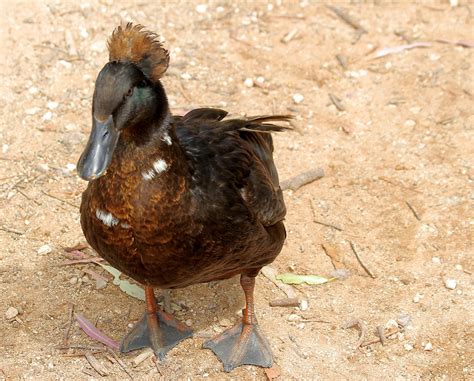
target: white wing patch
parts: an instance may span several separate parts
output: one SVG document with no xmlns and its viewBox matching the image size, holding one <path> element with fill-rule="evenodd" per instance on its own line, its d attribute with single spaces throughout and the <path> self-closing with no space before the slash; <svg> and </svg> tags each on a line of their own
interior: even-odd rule
<svg viewBox="0 0 474 381">
<path fill-rule="evenodd" d="M 167 170 L 168 166 L 168 165 L 163 159 L 159 159 L 153 163 L 153 168 L 147 171 L 142 172 L 142 177 L 146 180 L 151 180 L 161 173 Z"/>
<path fill-rule="evenodd" d="M 168 132 L 165 132 L 162 137 L 161 140 L 162 140 L 168 145 L 172 145 L 172 141 L 170 136 L 169 136 Z"/>
<path fill-rule="evenodd" d="M 99 209 L 96 209 L 96 217 L 105 225 L 109 227 L 116 226 L 119 222 L 119 220 L 112 215 L 112 214 Z"/>
</svg>

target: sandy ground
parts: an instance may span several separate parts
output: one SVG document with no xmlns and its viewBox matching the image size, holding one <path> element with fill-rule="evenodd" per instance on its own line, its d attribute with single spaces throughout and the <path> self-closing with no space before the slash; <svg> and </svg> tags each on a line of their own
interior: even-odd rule
<svg viewBox="0 0 474 381">
<path fill-rule="evenodd" d="M 324 167 L 326 177 L 294 192 L 286 190 L 288 239 L 281 254 L 272 266 L 278 271 L 331 276 L 334 268 L 322 245 L 338 258 L 337 267 L 349 270 L 349 278 L 317 286 L 302 285 L 294 288 L 299 297 L 308 301 L 309 309 L 269 307 L 269 302 L 285 295 L 263 275 L 257 278 L 256 306 L 258 319 L 272 346 L 281 379 L 362 380 L 473 379 L 474 318 L 473 307 L 473 146 L 473 49 L 435 40 L 473 40 L 472 6 L 463 1 L 455 8 L 445 1 L 424 5 L 339 4 L 369 32 L 357 37 L 355 30 L 323 5 L 307 1 L 236 4 L 230 1 L 184 2 L 88 0 L 83 2 L 49 1 L 10 1 L 1 12 L 2 48 L 0 190 L 0 380 L 28 379 L 101 379 L 78 349 L 60 350 L 68 323 L 70 304 L 117 341 L 142 314 L 143 303 L 122 293 L 97 265 L 59 266 L 67 259 L 63 248 L 84 240 L 79 223 L 78 205 L 85 183 L 77 178 L 74 167 L 90 129 L 90 107 L 95 77 L 107 60 L 105 40 L 120 20 L 134 20 L 161 34 L 171 50 L 171 66 L 164 81 L 174 112 L 180 113 L 201 105 L 222 107 L 236 114 L 292 113 L 296 131 L 275 136 L 276 159 L 282 180 L 311 168 Z M 173 349 L 158 370 L 150 357 L 135 368 L 131 362 L 139 353 L 120 355 L 133 379 L 194 379 L 231 380 L 266 379 L 263 369 L 245 366 L 226 375 L 214 354 L 201 348 L 204 338 L 236 322 L 244 300 L 236 278 L 220 283 L 172 291 L 177 318 L 192 325 L 197 335 Z M 375 329 L 399 318 L 407 324 L 403 331 L 380 343 L 357 349 L 358 331 L 340 327 L 355 318 L 367 325 L 366 341 L 375 338 Z M 108 370 L 105 379 L 124 379 L 128 376 L 108 353 L 97 353 L 96 358 Z M 374 59 L 377 50 L 413 42 L 428 42 L 432 45 Z M 70 345 L 95 345 L 74 323 L 68 339 Z M 109 279 L 105 288 L 97 289 L 90 270 Z M 376 278 L 369 277 L 356 260 L 350 242 Z M 456 280 L 455 290 L 446 287 L 447 280 Z M 329 98 L 340 99 L 339 110 Z"/>
</svg>

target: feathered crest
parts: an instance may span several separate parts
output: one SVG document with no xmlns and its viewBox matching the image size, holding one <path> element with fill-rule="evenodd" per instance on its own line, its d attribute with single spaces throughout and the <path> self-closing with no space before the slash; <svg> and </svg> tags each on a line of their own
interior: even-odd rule
<svg viewBox="0 0 474 381">
<path fill-rule="evenodd" d="M 121 25 L 115 29 L 108 41 L 109 61 L 130 62 L 138 66 L 143 73 L 152 81 L 158 81 L 168 68 L 169 60 L 169 54 L 160 42 L 158 34 L 148 31 L 146 31 L 142 25 L 129 22 L 125 26 Z"/>
</svg>

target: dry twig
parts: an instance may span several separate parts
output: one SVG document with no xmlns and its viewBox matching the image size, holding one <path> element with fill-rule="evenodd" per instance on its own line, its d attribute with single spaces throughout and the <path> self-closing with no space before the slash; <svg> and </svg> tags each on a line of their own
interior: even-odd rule
<svg viewBox="0 0 474 381">
<path fill-rule="evenodd" d="M 68 345 L 70 331 L 73 323 L 74 313 L 74 304 L 72 303 L 68 303 L 70 304 L 69 315 L 69 320 L 64 336 L 63 341 L 63 345 L 66 346 Z"/>
<path fill-rule="evenodd" d="M 360 347 L 362 344 L 365 338 L 367 330 L 365 325 L 364 322 L 359 319 L 354 319 L 345 324 L 345 325 L 341 328 L 346 329 L 352 328 L 357 326 L 360 332 L 358 341 L 356 345 L 356 348 Z"/>
<path fill-rule="evenodd" d="M 326 5 L 327 8 L 331 10 L 334 14 L 340 18 L 349 25 L 353 28 L 355 29 L 356 33 L 355 39 L 354 39 L 353 43 L 356 43 L 360 38 L 363 34 L 368 33 L 366 29 L 361 26 L 360 23 L 347 13 L 343 10 L 330 5 Z"/>
<path fill-rule="evenodd" d="M 66 200 L 64 200 L 58 197 L 48 193 L 43 190 L 41 190 L 42 193 L 47 196 L 51 198 L 61 202 L 62 203 L 64 203 L 77 209 L 79 208 L 79 206 L 72 203 Z"/>
<path fill-rule="evenodd" d="M 107 350 L 112 356 L 125 373 L 133 380 L 133 378 L 129 371 L 128 370 L 125 364 L 116 354 L 111 348 L 107 348 Z"/>
<path fill-rule="evenodd" d="M 89 363 L 96 372 L 103 377 L 108 375 L 109 373 L 105 366 L 100 363 L 90 351 L 86 351 L 85 354 L 84 354 Z"/>
<path fill-rule="evenodd" d="M 321 168 L 316 168 L 311 170 L 304 172 L 289 179 L 281 182 L 280 186 L 283 191 L 290 189 L 295 191 L 303 186 L 321 178 L 324 177 L 324 170 Z"/>
<path fill-rule="evenodd" d="M 277 299 L 269 302 L 269 305 L 272 307 L 298 307 L 300 304 L 300 302 L 298 298 L 284 298 L 282 299 Z"/>
<path fill-rule="evenodd" d="M 377 343 L 381 341 L 380 337 L 376 337 L 378 338 L 373 339 L 361 344 L 360 346 L 361 348 L 364 347 Z M 395 328 L 394 330 L 390 331 L 385 334 L 385 338 L 387 338 L 401 331 L 401 329 L 399 328 Z"/>
<path fill-rule="evenodd" d="M 25 233 L 20 231 L 3 226 L 0 226 L 0 230 L 10 233 L 16 234 L 19 235 L 24 235 Z"/>
<path fill-rule="evenodd" d="M 349 241 L 351 248 L 358 261 L 361 266 L 369 276 L 375 279 L 376 278 L 374 274 L 370 271 L 362 261 L 358 254 L 352 241 Z"/>
<path fill-rule="evenodd" d="M 338 97 L 331 93 L 328 93 L 330 99 L 333 104 L 334 104 L 338 111 L 344 111 L 346 110 L 340 99 Z"/>
<path fill-rule="evenodd" d="M 416 211 L 412 205 L 407 201 L 405 202 L 408 207 L 418 221 L 421 221 L 421 219 Z"/>
</svg>

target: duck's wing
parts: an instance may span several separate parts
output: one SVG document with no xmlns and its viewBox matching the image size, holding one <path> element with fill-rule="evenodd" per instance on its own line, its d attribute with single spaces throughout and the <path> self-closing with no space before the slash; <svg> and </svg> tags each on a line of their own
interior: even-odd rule
<svg viewBox="0 0 474 381">
<path fill-rule="evenodd" d="M 271 123 L 274 122 L 288 122 L 289 116 L 262 116 L 245 120 L 244 126 L 239 129 L 240 137 L 248 143 L 252 150 L 254 158 L 247 181 L 241 191 L 242 197 L 256 215 L 262 224 L 266 226 L 272 225 L 282 220 L 286 213 L 286 208 L 284 203 L 282 191 L 279 184 L 279 179 L 273 158 L 273 143 L 271 132 L 276 132 L 288 129 Z"/>
<path fill-rule="evenodd" d="M 221 109 L 209 108 L 199 108 L 191 111 L 186 114 L 182 117 L 182 122 L 184 123 L 198 120 L 219 121 L 223 119 L 228 115 L 227 111 Z"/>
</svg>

